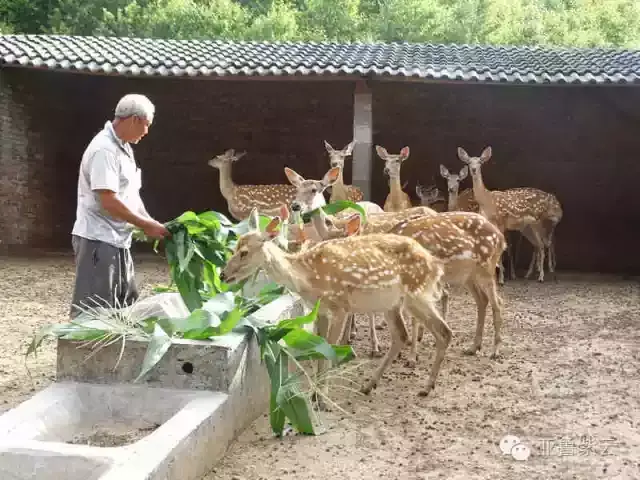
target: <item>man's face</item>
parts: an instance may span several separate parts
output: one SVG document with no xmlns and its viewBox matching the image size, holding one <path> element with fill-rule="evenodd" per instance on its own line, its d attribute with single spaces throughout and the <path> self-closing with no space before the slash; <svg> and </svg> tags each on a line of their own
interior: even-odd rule
<svg viewBox="0 0 640 480">
<path fill-rule="evenodd" d="M 130 122 L 129 135 L 131 139 L 129 143 L 137 144 L 143 137 L 147 135 L 151 122 L 146 119 L 134 116 L 129 119 Z"/>
</svg>

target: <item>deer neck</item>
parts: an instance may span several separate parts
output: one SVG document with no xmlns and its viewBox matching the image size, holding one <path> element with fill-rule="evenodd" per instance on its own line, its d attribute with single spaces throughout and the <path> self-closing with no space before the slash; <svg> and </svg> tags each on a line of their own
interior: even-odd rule
<svg viewBox="0 0 640 480">
<path fill-rule="evenodd" d="M 449 211 L 453 211 L 457 209 L 458 199 L 459 192 L 454 192 L 456 193 L 451 193 L 449 194 L 448 203 L 448 209 Z"/>
<path fill-rule="evenodd" d="M 220 177 L 219 182 L 221 192 L 225 199 L 229 202 L 232 198 L 234 189 L 235 186 L 232 179 L 231 170 L 232 168 L 230 163 L 226 163 L 219 167 L 219 173 Z"/>
<path fill-rule="evenodd" d="M 347 200 L 347 189 L 344 183 L 342 169 L 337 180 L 332 186 L 330 201 L 333 202 L 337 200 Z"/>
<path fill-rule="evenodd" d="M 490 218 L 494 217 L 496 213 L 495 203 L 491 192 L 484 185 L 481 172 L 480 172 L 472 178 L 473 184 L 473 192 L 475 199 L 483 213 L 484 212 Z"/>
<path fill-rule="evenodd" d="M 395 207 L 399 208 L 403 204 L 404 198 L 404 193 L 401 186 L 400 177 L 393 177 L 389 179 L 389 183 L 391 204 Z"/>
<path fill-rule="evenodd" d="M 266 242 L 263 247 L 265 258 L 264 268 L 267 275 L 272 281 L 289 289 L 297 293 L 310 290 L 310 286 L 304 271 L 297 259 L 297 255 L 285 252 L 273 242 Z"/>
</svg>

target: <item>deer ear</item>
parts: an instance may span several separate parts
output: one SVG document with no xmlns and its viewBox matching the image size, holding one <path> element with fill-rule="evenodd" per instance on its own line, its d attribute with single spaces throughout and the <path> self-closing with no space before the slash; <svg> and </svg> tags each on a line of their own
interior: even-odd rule
<svg viewBox="0 0 640 480">
<path fill-rule="evenodd" d="M 422 186 L 418 183 L 417 182 L 415 189 L 416 195 L 421 198 L 422 196 Z"/>
<path fill-rule="evenodd" d="M 361 218 L 360 214 L 355 214 L 349 218 L 345 226 L 345 231 L 348 237 L 356 234 L 360 230 L 361 224 Z"/>
<path fill-rule="evenodd" d="M 403 158 L 403 161 L 407 159 L 408 158 L 410 154 L 410 150 L 408 146 L 406 146 L 401 149 L 400 154 Z"/>
<path fill-rule="evenodd" d="M 247 152 L 245 151 L 242 152 L 237 154 L 236 154 L 233 159 L 234 161 L 238 161 L 240 159 L 244 156 L 245 156 Z"/>
<path fill-rule="evenodd" d="M 235 150 L 233 149 L 229 149 L 224 152 L 225 157 L 226 156 L 229 157 L 234 156 Z"/>
<path fill-rule="evenodd" d="M 248 220 L 248 226 L 250 231 L 259 231 L 259 218 L 257 209 L 254 207 L 249 215 Z"/>
<path fill-rule="evenodd" d="M 322 181 L 323 184 L 328 186 L 333 184 L 338 180 L 341 169 L 340 167 L 333 167 L 326 173 Z"/>
<path fill-rule="evenodd" d="M 468 175 L 469 167 L 465 165 L 460 171 L 459 174 L 459 179 L 460 181 L 464 180 L 467 176 Z"/>
<path fill-rule="evenodd" d="M 458 147 L 457 152 L 459 159 L 463 162 L 467 164 L 469 163 L 469 156 L 467 152 L 461 147 Z"/>
<path fill-rule="evenodd" d="M 287 178 L 292 185 L 299 188 L 300 184 L 304 181 L 304 178 L 302 177 L 293 170 L 285 166 L 284 170 L 287 177 Z"/>
<path fill-rule="evenodd" d="M 483 163 L 487 161 L 491 158 L 492 154 L 492 150 L 491 146 L 487 146 L 482 152 L 480 158 L 481 159 Z"/>
<path fill-rule="evenodd" d="M 356 142 L 357 141 L 353 140 L 343 149 L 343 153 L 345 156 L 350 155 L 351 155 Z"/>
<path fill-rule="evenodd" d="M 270 239 L 274 238 L 278 236 L 279 232 L 277 229 L 281 222 L 281 221 L 280 217 L 276 216 L 277 217 L 272 218 L 268 225 L 267 225 L 265 229 L 265 233 Z"/>
<path fill-rule="evenodd" d="M 324 144 L 326 149 L 328 153 L 330 153 L 334 152 L 334 150 L 332 146 L 325 140 L 324 139 Z"/>
<path fill-rule="evenodd" d="M 440 173 L 443 178 L 448 179 L 448 178 L 450 174 L 448 170 L 444 165 L 440 164 Z"/>
<path fill-rule="evenodd" d="M 377 145 L 375 146 L 376 152 L 380 158 L 384 160 L 388 156 L 388 152 L 387 151 L 384 147 Z"/>
<path fill-rule="evenodd" d="M 289 220 L 290 216 L 290 213 L 288 208 L 286 204 L 282 204 L 280 208 L 280 216 L 285 222 Z"/>
</svg>

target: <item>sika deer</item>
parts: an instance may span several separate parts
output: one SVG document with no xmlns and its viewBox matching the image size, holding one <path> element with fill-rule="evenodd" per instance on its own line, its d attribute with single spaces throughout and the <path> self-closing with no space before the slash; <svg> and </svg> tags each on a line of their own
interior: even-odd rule
<svg viewBox="0 0 640 480">
<path fill-rule="evenodd" d="M 444 283 L 466 286 L 473 296 L 477 307 L 476 333 L 473 345 L 464 350 L 464 354 L 473 355 L 481 349 L 487 303 L 491 303 L 493 316 L 494 334 L 494 345 L 490 358 L 497 358 L 500 354 L 502 315 L 502 300 L 498 294 L 495 278 L 496 267 L 506 246 L 504 236 L 496 226 L 480 214 L 469 212 L 446 212 L 431 216 L 426 216 L 405 220 L 388 232 L 414 238 L 437 258 L 445 263 Z M 408 363 L 411 367 L 417 360 L 418 324 L 413 323 L 413 343 Z M 446 319 L 448 308 L 448 292 L 444 290 L 442 300 L 443 318 Z"/>
<path fill-rule="evenodd" d="M 365 235 L 376 233 L 386 233 L 401 221 L 426 215 L 435 215 L 436 212 L 426 207 L 414 207 L 398 212 L 387 212 L 367 216 L 367 222 L 360 226 L 357 233 Z M 346 219 L 328 216 L 320 209 L 317 214 L 312 217 L 312 224 L 316 234 L 322 241 L 344 237 L 347 223 L 354 220 L 352 216 Z M 371 347 L 370 356 L 377 357 L 382 355 L 376 331 L 376 327 L 373 315 L 369 315 L 369 320 Z M 348 343 L 355 338 L 357 331 L 354 314 L 348 313 L 345 330 L 341 342 Z M 419 331 L 419 341 L 423 335 L 423 330 Z"/>
<path fill-rule="evenodd" d="M 420 185 L 420 183 L 416 183 L 416 194 L 420 200 L 421 205 L 431 208 L 437 212 L 441 212 L 446 211 L 446 206 L 444 202 L 444 198 L 440 194 L 439 190 L 436 185 L 426 186 Z"/>
<path fill-rule="evenodd" d="M 379 157 L 385 161 L 384 171 L 389 177 L 389 182 L 390 192 L 387 197 L 384 204 L 384 210 L 388 212 L 400 211 L 413 206 L 409 195 L 402 190 L 400 176 L 401 164 L 409 157 L 410 151 L 408 146 L 403 147 L 399 154 L 389 154 L 385 148 L 380 146 L 376 145 L 376 151 Z"/>
<path fill-rule="evenodd" d="M 461 182 L 468 176 L 469 170 L 468 166 L 463 167 L 458 174 L 450 173 L 446 167 L 441 164 L 440 167 L 440 174 L 447 181 L 448 195 L 448 211 L 466 211 L 478 213 L 479 211 L 479 206 L 473 196 L 473 189 L 466 189 L 461 193 L 459 195 L 459 187 Z"/>
<path fill-rule="evenodd" d="M 498 358 L 501 340 L 502 304 L 495 282 L 495 272 L 496 266 L 506 246 L 504 237 L 497 227 L 481 215 L 473 212 L 446 212 L 436 214 L 411 217 L 400 221 L 384 232 L 413 237 L 445 264 L 445 275 L 442 280 L 447 284 L 456 284 L 466 286 L 472 294 L 477 306 L 476 336 L 472 347 L 464 350 L 465 354 L 474 355 L 481 347 L 487 306 L 490 301 L 492 306 L 494 329 L 494 347 L 490 358 Z M 313 217 L 314 225 L 322 238 L 338 238 L 344 235 L 342 229 L 336 228 L 319 215 Z M 412 346 L 407 366 L 414 366 L 417 360 L 417 343 L 421 341 L 422 335 L 419 323 L 413 322 Z M 448 293 L 445 287 L 442 297 L 443 320 L 446 319 L 448 308 Z"/>
<path fill-rule="evenodd" d="M 332 185 L 331 190 L 330 203 L 341 200 L 348 200 L 354 202 L 358 202 L 362 201 L 364 197 L 362 191 L 356 186 L 344 184 L 343 175 L 345 159 L 352 154 L 355 143 L 355 139 L 341 150 L 335 150 L 325 139 L 324 144 L 329 156 L 329 163 L 332 168 L 340 167 L 340 174 L 338 180 Z"/>
<path fill-rule="evenodd" d="M 227 203 L 229 212 L 234 219 L 240 221 L 246 219 L 254 206 L 266 215 L 277 215 L 281 204 L 290 204 L 295 196 L 296 190 L 293 186 L 284 184 L 268 185 L 237 185 L 233 182 L 231 173 L 232 163 L 237 161 L 244 156 L 246 152 L 236 154 L 234 149 L 230 149 L 208 161 L 208 165 L 219 170 L 220 174 L 219 184 L 221 192 Z"/>
<path fill-rule="evenodd" d="M 514 188 L 502 191 L 491 191 L 486 188 L 483 182 L 481 171 L 482 164 L 489 160 L 492 155 L 491 147 L 485 148 L 479 157 L 470 157 L 465 150 L 459 147 L 458 152 L 459 159 L 469 166 L 473 182 L 473 188 L 474 196 L 479 205 L 481 213 L 495 224 L 503 233 L 507 230 L 513 230 L 521 232 L 532 244 L 535 250 L 534 257 L 537 261 L 540 282 L 544 281 L 544 248 L 546 247 L 551 251 L 553 247 L 553 232 L 562 217 L 562 209 L 557 199 L 554 195 L 535 188 L 528 187 Z M 504 283 L 504 266 L 500 262 L 500 284 Z M 547 232 L 544 226 L 545 221 L 552 225 Z M 532 272 L 533 267 L 531 263 L 528 275 Z M 515 271 L 512 269 L 512 276 L 515 277 Z"/>
<path fill-rule="evenodd" d="M 376 386 L 386 369 L 410 340 L 402 315 L 402 310 L 406 309 L 430 330 L 436 341 L 436 352 L 430 375 L 421 396 L 426 395 L 433 389 L 452 335 L 451 329 L 441 317 L 434 304 L 441 295 L 441 281 L 444 271 L 442 263 L 416 241 L 408 237 L 385 234 L 374 234 L 366 236 L 351 236 L 346 238 L 321 242 L 302 252 L 294 254 L 286 253 L 271 241 L 278 235 L 276 229 L 280 221 L 276 216 L 262 233 L 258 230 L 258 212 L 254 210 L 250 217 L 250 231 L 238 239 L 235 251 L 220 275 L 221 281 L 233 283 L 249 277 L 261 267 L 273 281 L 297 293 L 310 306 L 320 299 L 320 309 L 316 324 L 317 332 L 332 344 L 337 343 L 348 312 L 364 313 L 385 312 L 392 339 L 391 347 L 370 380 L 361 388 L 361 392 L 367 394 Z M 319 359 L 318 367 L 321 372 L 327 361 Z M 322 389 L 326 392 L 326 382 L 321 380 Z M 358 215 L 353 222 L 360 222 Z"/>
</svg>

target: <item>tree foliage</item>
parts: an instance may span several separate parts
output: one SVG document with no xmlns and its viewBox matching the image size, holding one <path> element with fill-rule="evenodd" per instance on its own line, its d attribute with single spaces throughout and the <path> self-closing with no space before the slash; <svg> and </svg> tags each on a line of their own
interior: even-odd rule
<svg viewBox="0 0 640 480">
<path fill-rule="evenodd" d="M 93 34 L 188 39 L 219 39 L 285 41 L 333 41 L 342 42 L 393 41 L 530 45 L 601 46 L 640 47 L 640 1 L 636 0 L 0 0 L 0 33 L 44 33 L 89 35 Z"/>
</svg>

